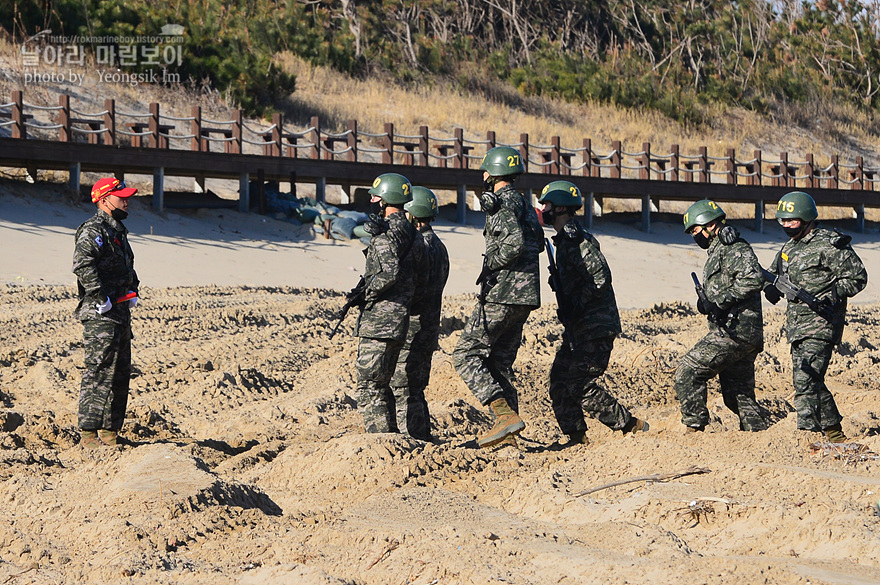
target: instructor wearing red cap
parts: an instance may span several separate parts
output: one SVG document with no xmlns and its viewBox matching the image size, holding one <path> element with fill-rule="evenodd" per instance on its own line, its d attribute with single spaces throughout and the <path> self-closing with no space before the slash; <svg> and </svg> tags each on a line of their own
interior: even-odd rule
<svg viewBox="0 0 880 585">
<path fill-rule="evenodd" d="M 79 302 L 75 314 L 84 324 L 85 371 L 82 380 L 79 402 L 78 424 L 82 435 L 81 445 L 90 448 L 100 448 L 117 444 L 117 434 L 123 425 L 128 398 L 131 369 L 131 309 L 137 304 L 139 281 L 134 268 L 134 257 L 128 241 L 128 231 L 121 222 L 128 216 L 128 199 L 138 191 L 115 178 L 100 179 L 92 188 L 91 197 L 98 211 L 76 231 L 73 271 L 77 277 Z"/>
</svg>

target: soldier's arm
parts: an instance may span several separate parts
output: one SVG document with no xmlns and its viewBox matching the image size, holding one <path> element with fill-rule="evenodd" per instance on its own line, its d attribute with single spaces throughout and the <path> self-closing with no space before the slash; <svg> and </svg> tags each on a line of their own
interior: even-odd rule
<svg viewBox="0 0 880 585">
<path fill-rule="evenodd" d="M 577 280 L 575 284 L 577 294 L 575 298 L 580 298 L 584 305 L 602 294 L 611 283 L 611 272 L 604 258 L 596 248 L 586 242 L 578 248 L 583 254 L 576 266 Z"/>
<path fill-rule="evenodd" d="M 491 217 L 492 225 L 492 254 L 487 245 L 487 265 L 490 270 L 496 270 L 507 267 L 513 264 L 525 250 L 525 241 L 522 228 L 513 210 L 507 205 L 503 205 L 499 211 Z"/>
<path fill-rule="evenodd" d="M 373 248 L 372 253 L 376 259 L 380 269 L 370 280 L 365 293 L 366 301 L 374 301 L 385 291 L 396 283 L 400 266 L 397 248 L 387 232 L 373 237 L 371 244 Z"/>
<path fill-rule="evenodd" d="M 86 295 L 102 301 L 109 296 L 103 288 L 97 267 L 100 255 L 100 247 L 108 244 L 103 241 L 103 236 L 96 230 L 85 228 L 78 234 L 75 246 L 72 269 L 85 291 Z"/>
<path fill-rule="evenodd" d="M 835 274 L 834 290 L 840 298 L 852 297 L 866 287 L 868 278 L 866 270 L 860 258 L 851 247 L 847 246 L 843 249 L 833 248 L 834 252 L 830 255 L 829 264 Z"/>
<path fill-rule="evenodd" d="M 753 251 L 746 243 L 735 243 L 730 251 L 728 266 L 732 275 L 730 287 L 718 291 L 719 299 L 713 299 L 720 308 L 726 309 L 737 303 L 762 290 L 765 282 L 761 272 L 761 267 Z"/>
</svg>

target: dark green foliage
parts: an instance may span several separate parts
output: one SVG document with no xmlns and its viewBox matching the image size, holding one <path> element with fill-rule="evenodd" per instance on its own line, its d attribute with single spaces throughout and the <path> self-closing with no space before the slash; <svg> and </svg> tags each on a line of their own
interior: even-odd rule
<svg viewBox="0 0 880 585">
<path fill-rule="evenodd" d="M 436 74 L 453 78 L 465 88 L 484 87 L 492 76 L 509 82 L 523 95 L 546 95 L 574 101 L 598 101 L 658 110 L 685 123 L 701 123 L 700 104 L 718 102 L 765 110 L 777 103 L 803 103 L 817 99 L 845 101 L 876 109 L 880 93 L 880 8 L 874 0 L 775 0 L 677 0 L 518 0 L 514 3 L 465 0 L 323 0 L 315 2 L 292 0 L 177 0 L 171 4 L 141 0 L 0 0 L 0 24 L 21 39 L 46 27 L 58 34 L 154 34 L 167 22 L 186 26 L 181 74 L 229 91 L 248 110 L 259 111 L 293 90 L 294 80 L 272 64 L 279 51 L 289 51 L 317 65 L 326 65 L 356 76 L 382 70 L 401 83 L 429 81 Z"/>
</svg>

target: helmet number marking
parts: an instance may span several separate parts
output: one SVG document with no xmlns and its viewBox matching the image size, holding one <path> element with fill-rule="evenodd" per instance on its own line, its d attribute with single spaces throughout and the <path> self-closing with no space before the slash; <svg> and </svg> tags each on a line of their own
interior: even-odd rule
<svg viewBox="0 0 880 585">
<path fill-rule="evenodd" d="M 518 155 L 511 155 L 506 157 L 509 162 L 509 166 L 511 167 L 515 167 L 519 165 L 520 163 L 520 156 Z"/>
<path fill-rule="evenodd" d="M 779 201 L 777 207 L 777 211 L 781 211 L 789 213 L 793 213 L 795 211 L 794 206 L 794 201 Z"/>
<path fill-rule="evenodd" d="M 406 183 L 403 183 L 402 186 L 402 190 L 404 195 L 409 195 L 409 191 L 410 185 Z"/>
</svg>

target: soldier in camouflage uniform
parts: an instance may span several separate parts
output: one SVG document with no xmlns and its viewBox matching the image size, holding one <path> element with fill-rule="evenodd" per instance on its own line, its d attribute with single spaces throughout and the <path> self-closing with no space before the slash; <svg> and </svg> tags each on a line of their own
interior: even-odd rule
<svg viewBox="0 0 880 585">
<path fill-rule="evenodd" d="M 587 444 L 584 410 L 610 428 L 625 433 L 648 431 L 648 423 L 631 415 L 628 409 L 596 382 L 607 368 L 616 336 L 621 333 L 621 325 L 609 267 L 597 241 L 574 217 L 584 203 L 578 186 L 566 181 L 554 181 L 545 186 L 539 199 L 543 207 L 542 216 L 545 225 L 552 225 L 556 230 L 556 274 L 551 273 L 551 285 L 557 295 L 559 317 L 564 327 L 563 342 L 558 349 L 551 369 L 549 391 L 555 416 L 562 432 L 570 437 L 569 444 Z"/>
<path fill-rule="evenodd" d="M 486 214 L 484 233 L 486 248 L 482 270 L 477 282 L 482 286 L 478 302 L 466 323 L 453 354 L 453 362 L 456 370 L 480 402 L 489 406 L 496 420 L 491 430 L 476 441 L 480 447 L 488 447 L 506 441 L 515 442 L 515 436 L 526 426 L 518 414 L 518 397 L 514 384 L 513 366 L 522 338 L 523 327 L 531 311 L 540 306 L 539 255 L 543 247 L 543 231 L 529 199 L 514 188 L 513 183 L 525 169 L 519 152 L 509 147 L 496 147 L 487 152 L 480 165 L 487 190 L 480 196 L 481 206 Z"/>
<path fill-rule="evenodd" d="M 405 204 L 404 208 L 411 218 L 422 237 L 417 239 L 413 247 L 415 270 L 415 292 L 410 309 L 410 317 L 406 340 L 397 360 L 397 365 L 391 383 L 397 406 L 397 424 L 400 431 L 420 440 L 431 441 L 430 417 L 425 394 L 425 390 L 429 382 L 433 354 L 438 345 L 443 290 L 449 275 L 449 257 L 445 246 L 432 229 L 431 222 L 438 212 L 437 197 L 427 188 L 415 186 L 413 190 L 413 200 Z"/>
<path fill-rule="evenodd" d="M 825 433 L 830 442 L 843 442 L 847 440 L 841 426 L 842 418 L 824 380 L 833 350 L 842 338 L 848 299 L 864 289 L 867 283 L 867 273 L 862 262 L 850 245 L 851 237 L 823 227 L 817 223 L 818 211 L 814 200 L 806 193 L 795 191 L 782 196 L 777 206 L 776 216 L 790 240 L 782 247 L 769 271 L 777 276 L 788 275 L 790 282 L 808 292 L 815 300 L 808 303 L 794 296 L 787 299 L 785 332 L 791 347 L 798 429 Z M 775 285 L 767 284 L 764 294 L 771 303 L 776 304 L 783 295 Z"/>
<path fill-rule="evenodd" d="M 138 278 L 134 268 L 134 257 L 128 241 L 128 231 L 122 223 L 127 216 L 128 198 L 138 191 L 111 177 L 99 180 L 92 188 L 91 197 L 97 208 L 96 214 L 80 226 L 76 232 L 73 271 L 77 277 L 79 303 L 75 313 L 84 326 L 85 371 L 82 378 L 79 405 L 78 425 L 81 431 L 83 445 L 92 448 L 117 444 L 117 435 L 124 422 L 129 392 L 131 369 L 131 308 L 137 304 Z"/>
<path fill-rule="evenodd" d="M 767 429 L 767 423 L 755 397 L 754 361 L 763 348 L 763 325 L 760 293 L 764 283 L 760 265 L 751 247 L 732 226 L 726 225 L 724 211 L 712 201 L 704 200 L 691 205 L 683 216 L 685 231 L 693 236 L 696 243 L 708 253 L 702 280 L 704 298 L 698 298 L 698 311 L 708 317 L 709 332 L 683 357 L 675 375 L 675 389 L 682 413 L 682 420 L 687 432 L 701 431 L 710 422 L 707 407 L 707 381 L 718 374 L 724 404 L 739 417 L 741 431 L 759 431 Z"/>
<path fill-rule="evenodd" d="M 390 384 L 400 352 L 405 340 L 409 322 L 409 309 L 414 293 L 413 247 L 416 239 L 421 237 L 406 216 L 403 206 L 412 199 L 412 187 L 408 180 L 399 174 L 389 173 L 378 176 L 369 191 L 373 202 L 380 205 L 382 213 L 372 215 L 365 228 L 372 236 L 366 254 L 364 303 L 361 307 L 355 333 L 360 338 L 356 363 L 358 407 L 364 419 L 365 430 L 370 433 L 398 432 L 395 399 Z"/>
</svg>

